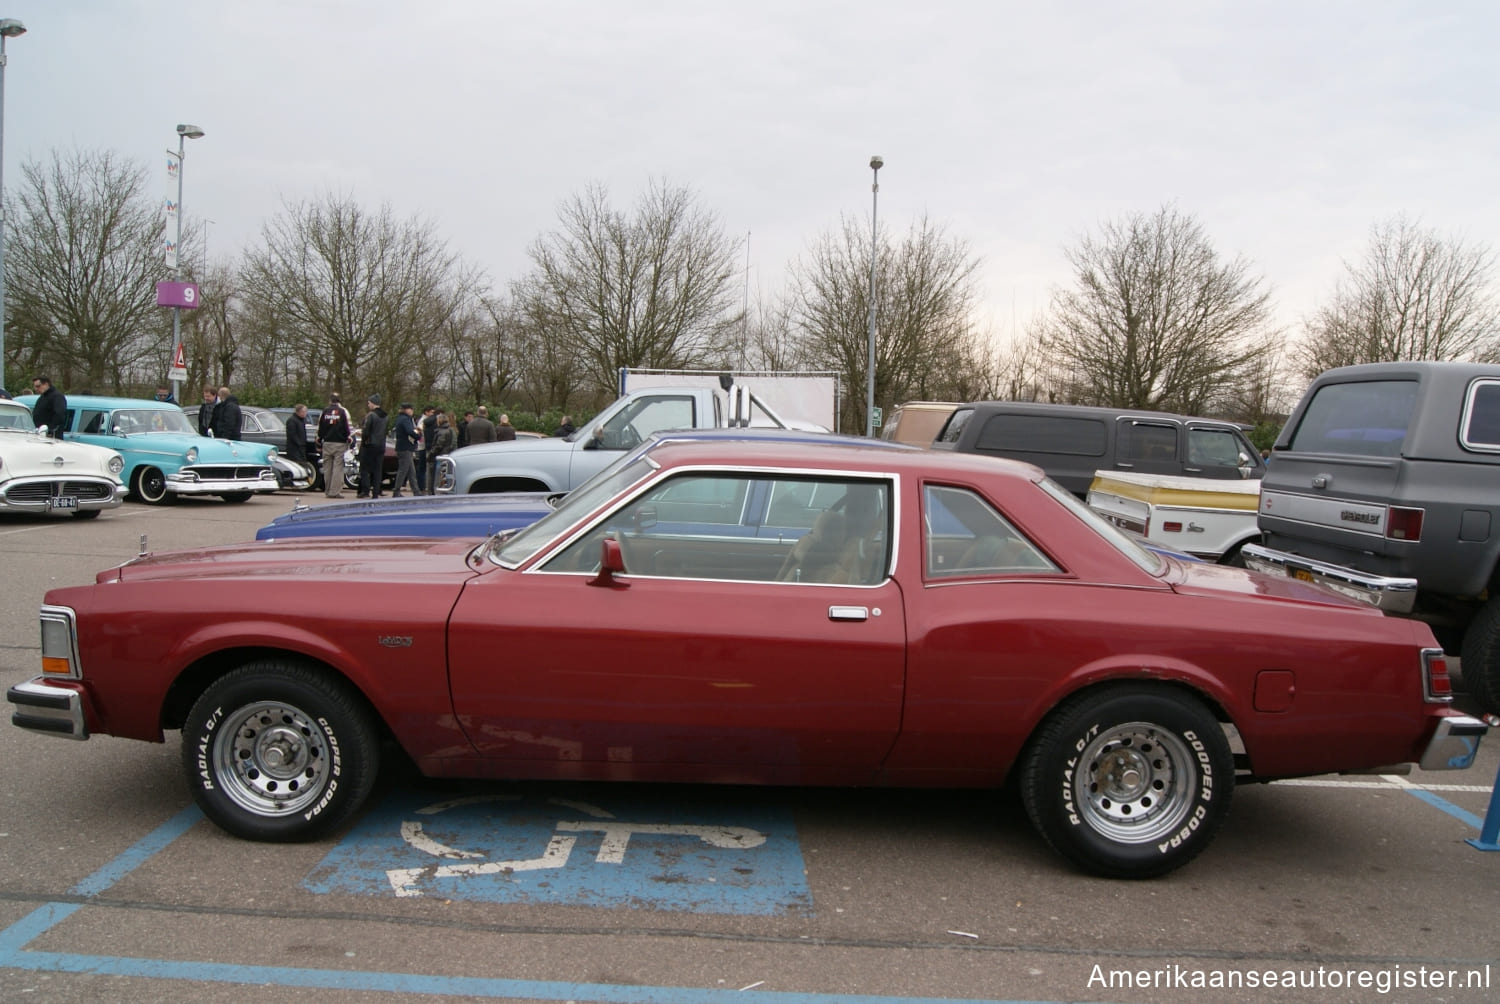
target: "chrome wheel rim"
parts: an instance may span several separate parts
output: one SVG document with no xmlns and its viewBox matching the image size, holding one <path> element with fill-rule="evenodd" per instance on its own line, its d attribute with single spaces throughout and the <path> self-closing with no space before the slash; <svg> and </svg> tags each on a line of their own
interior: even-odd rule
<svg viewBox="0 0 1500 1004">
<path fill-rule="evenodd" d="M 325 787 L 332 762 L 323 729 L 302 710 L 282 702 L 263 702 L 243 707 L 226 718 L 214 740 L 213 757 L 217 778 L 227 796 L 239 806 L 258 815 L 278 816 L 299 812 L 318 800 Z"/>
<path fill-rule="evenodd" d="M 1180 829 L 1191 805 L 1197 773 L 1191 751 L 1180 737 L 1144 721 L 1121 724 L 1099 735 L 1083 750 L 1074 769 L 1073 782 L 1082 815 L 1092 829 L 1111 840 L 1131 844 L 1150 843 Z"/>
</svg>

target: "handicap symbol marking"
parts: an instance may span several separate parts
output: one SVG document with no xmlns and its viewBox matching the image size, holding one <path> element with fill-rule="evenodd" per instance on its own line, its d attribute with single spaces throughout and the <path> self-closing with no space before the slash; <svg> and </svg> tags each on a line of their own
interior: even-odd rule
<svg viewBox="0 0 1500 1004">
<path fill-rule="evenodd" d="M 809 910 L 812 906 L 794 826 L 784 812 L 762 806 L 717 805 L 701 809 L 668 802 L 614 806 L 614 810 L 576 800 L 507 794 L 491 794 L 431 802 L 417 793 L 395 793 L 369 815 L 312 871 L 303 884 L 312 891 L 504 902 L 620 906 L 742 914 L 767 914 Z"/>
</svg>

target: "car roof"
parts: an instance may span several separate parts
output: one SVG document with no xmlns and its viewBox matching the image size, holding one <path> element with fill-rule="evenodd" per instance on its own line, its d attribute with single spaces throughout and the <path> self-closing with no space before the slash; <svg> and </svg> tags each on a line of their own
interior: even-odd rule
<svg viewBox="0 0 1500 1004">
<path fill-rule="evenodd" d="M 650 451 L 650 458 L 664 467 L 709 465 L 743 467 L 796 467 L 815 471 L 821 468 L 867 473 L 891 473 L 940 478 L 947 476 L 963 479 L 1005 477 L 1038 482 L 1046 475 L 1033 464 L 984 455 L 926 450 L 881 440 L 823 436 L 819 439 L 793 440 L 786 437 L 734 439 L 730 438 L 666 440 Z"/>
<path fill-rule="evenodd" d="M 148 408 L 181 410 L 176 403 L 145 399 L 79 394 L 66 394 L 68 408 L 87 407 L 111 410 L 126 408 Z"/>
<path fill-rule="evenodd" d="M 1068 404 L 1064 403 L 1012 401 L 980 401 L 961 404 L 959 408 L 1018 414 L 1051 414 L 1106 418 L 1148 418 L 1209 423 L 1225 426 L 1240 427 L 1237 423 L 1229 420 L 1188 415 L 1181 413 L 1154 410 Z"/>
</svg>

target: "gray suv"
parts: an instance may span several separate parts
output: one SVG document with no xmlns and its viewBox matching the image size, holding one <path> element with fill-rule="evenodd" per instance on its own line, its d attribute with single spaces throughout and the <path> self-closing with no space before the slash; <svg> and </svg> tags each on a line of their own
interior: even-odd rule
<svg viewBox="0 0 1500 1004">
<path fill-rule="evenodd" d="M 1096 470 L 1116 470 L 1150 474 L 1227 479 L 1261 478 L 1265 469 L 1259 455 L 1240 427 L 1233 423 L 1161 412 L 1028 402 L 991 401 L 958 405 L 931 447 L 999 456 L 1033 463 L 1080 499 L 1085 499 Z"/>
<path fill-rule="evenodd" d="M 1500 711 L 1500 597 L 1497 561 L 1500 556 L 1500 365 L 1408 361 L 1331 369 L 1317 378 L 1298 404 L 1277 440 L 1262 488 L 1259 514 L 1264 546 L 1246 544 L 1241 553 L 1249 567 L 1319 582 L 1392 613 L 1428 621 L 1450 652 L 1460 651 L 1467 690 L 1487 712 Z"/>
</svg>

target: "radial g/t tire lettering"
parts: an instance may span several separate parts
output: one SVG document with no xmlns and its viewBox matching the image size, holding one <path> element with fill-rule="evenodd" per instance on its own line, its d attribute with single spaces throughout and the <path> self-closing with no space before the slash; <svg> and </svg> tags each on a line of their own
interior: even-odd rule
<svg viewBox="0 0 1500 1004">
<path fill-rule="evenodd" d="M 1048 717 L 1023 756 L 1021 782 L 1022 798 L 1034 825 L 1052 847 L 1084 869 L 1110 877 L 1146 879 L 1182 866 L 1203 850 L 1226 815 L 1234 787 L 1234 760 L 1220 724 L 1201 702 L 1186 692 L 1164 686 L 1121 685 L 1090 691 L 1064 702 Z"/>
<path fill-rule="evenodd" d="M 310 841 L 337 827 L 363 804 L 373 785 L 378 769 L 379 746 L 374 721 L 361 696 L 340 678 L 292 661 L 269 660 L 248 664 L 219 679 L 195 702 L 182 727 L 182 761 L 194 797 L 204 814 L 227 832 L 246 839 L 274 842 Z"/>
</svg>

